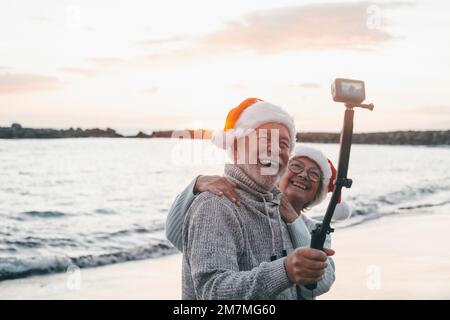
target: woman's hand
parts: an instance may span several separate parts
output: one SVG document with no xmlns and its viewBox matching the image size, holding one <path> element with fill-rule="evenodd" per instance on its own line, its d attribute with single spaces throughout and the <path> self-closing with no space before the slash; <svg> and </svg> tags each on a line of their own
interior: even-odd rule
<svg viewBox="0 0 450 320">
<path fill-rule="evenodd" d="M 291 223 L 296 219 L 300 216 L 299 215 L 295 210 L 285 195 L 282 195 L 280 205 L 280 214 L 283 220 L 287 223 Z"/>
<path fill-rule="evenodd" d="M 239 205 L 240 201 L 238 196 L 235 190 L 236 184 L 229 180 L 221 176 L 199 176 L 194 187 L 194 193 L 209 192 L 219 196 L 225 195 L 229 200 Z"/>
</svg>

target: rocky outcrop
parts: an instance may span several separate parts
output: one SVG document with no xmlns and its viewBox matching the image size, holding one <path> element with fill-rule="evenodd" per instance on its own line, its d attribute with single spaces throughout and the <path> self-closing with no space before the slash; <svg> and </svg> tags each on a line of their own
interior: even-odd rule
<svg viewBox="0 0 450 320">
<path fill-rule="evenodd" d="M 368 133 L 355 133 L 353 136 L 353 144 L 360 144 L 400 145 L 450 145 L 450 130 L 444 131 L 403 131 Z M 71 128 L 66 130 L 25 128 L 15 122 L 11 127 L 0 127 L 0 139 L 36 139 L 69 138 L 100 137 L 114 138 L 125 137 L 109 127 L 105 130 L 96 128 L 90 129 Z M 136 135 L 127 138 L 171 138 L 174 136 L 195 139 L 210 139 L 214 133 L 210 130 L 200 129 L 198 130 L 187 130 L 182 132 L 173 130 L 155 131 L 151 134 L 147 134 L 141 131 Z M 339 143 L 340 135 L 336 133 L 312 132 L 301 132 L 297 134 L 297 142 L 324 143 Z"/>
<path fill-rule="evenodd" d="M 10 127 L 0 127 L 0 138 L 7 139 L 41 139 L 64 138 L 71 138 L 94 137 L 107 137 L 112 138 L 119 137 L 123 137 L 122 135 L 118 134 L 115 130 L 108 128 L 104 130 L 96 128 L 94 129 L 88 129 L 84 130 L 80 128 L 75 129 L 71 128 L 66 130 L 47 129 L 24 128 L 19 124 L 15 123 Z"/>
<path fill-rule="evenodd" d="M 389 132 L 367 133 L 355 133 L 352 140 L 354 144 L 369 144 L 392 145 L 450 145 L 450 130 L 444 131 L 401 131 Z M 297 133 L 297 141 L 301 142 L 322 143 L 339 143 L 340 135 L 336 133 L 312 133 L 308 132 L 302 133 Z"/>
<path fill-rule="evenodd" d="M 141 131 L 139 131 L 139 133 L 134 137 L 139 138 L 151 138 L 151 135 L 149 135 Z"/>
</svg>

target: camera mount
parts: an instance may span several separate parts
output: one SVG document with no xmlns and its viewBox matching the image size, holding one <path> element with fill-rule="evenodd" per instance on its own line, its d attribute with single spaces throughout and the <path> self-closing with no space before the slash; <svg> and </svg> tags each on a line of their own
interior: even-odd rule
<svg viewBox="0 0 450 320">
<path fill-rule="evenodd" d="M 310 247 L 315 249 L 322 250 L 326 239 L 327 235 L 335 231 L 330 225 L 337 204 L 341 195 L 341 191 L 343 187 L 347 188 L 351 188 L 353 181 L 347 177 L 351 146 L 352 142 L 353 130 L 354 108 L 364 108 L 373 111 L 374 107 L 373 103 L 367 104 L 362 104 L 365 98 L 365 86 L 363 81 L 338 78 L 332 85 L 331 90 L 334 102 L 343 102 L 346 108 L 344 116 L 343 127 L 341 134 L 341 142 L 339 156 L 339 160 L 335 185 L 327 210 L 322 223 L 317 224 L 315 229 L 311 232 L 311 242 Z M 306 289 L 313 290 L 317 288 L 317 283 L 305 285 Z"/>
</svg>

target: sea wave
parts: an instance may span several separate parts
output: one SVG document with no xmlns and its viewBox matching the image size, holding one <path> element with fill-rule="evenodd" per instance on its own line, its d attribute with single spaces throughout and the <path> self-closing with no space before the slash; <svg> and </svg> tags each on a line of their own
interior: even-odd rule
<svg viewBox="0 0 450 320">
<path fill-rule="evenodd" d="M 352 208 L 351 216 L 346 221 L 337 221 L 337 228 L 345 228 L 357 225 L 380 218 L 384 216 L 398 215 L 405 214 L 407 209 L 409 214 L 412 211 L 417 211 L 421 209 L 439 207 L 450 204 L 450 201 L 430 201 L 429 196 L 439 196 L 441 193 L 450 191 L 450 184 L 442 183 L 432 183 L 432 184 L 417 186 L 406 186 L 399 190 L 395 190 L 391 192 L 369 199 L 354 197 L 350 197 L 349 201 Z M 323 220 L 324 214 L 312 216 L 314 219 Z M 423 198 L 423 202 L 419 201 Z"/>
<path fill-rule="evenodd" d="M 450 179 L 441 181 L 443 183 L 431 183 L 422 185 L 412 186 L 405 186 L 399 190 L 395 190 L 375 198 L 374 202 L 378 203 L 391 205 L 396 204 L 400 202 L 406 202 L 406 201 L 419 199 L 419 197 L 431 195 L 441 192 L 450 191 Z"/>
<path fill-rule="evenodd" d="M 165 241 L 146 247 L 138 247 L 131 250 L 114 252 L 105 254 L 95 255 L 85 255 L 73 257 L 52 255 L 42 256 L 36 256 L 19 258 L 15 257 L 0 258 L 0 281 L 27 277 L 37 275 L 65 272 L 70 268 L 74 266 L 81 268 L 97 267 L 107 265 L 129 261 L 160 257 L 166 255 L 175 253 L 176 249 Z"/>
<path fill-rule="evenodd" d="M 30 217 L 47 218 L 63 217 L 69 214 L 63 212 L 57 211 L 25 211 L 27 212 L 23 212 L 20 214 L 18 215 L 25 215 Z"/>
<path fill-rule="evenodd" d="M 399 210 L 408 210 L 425 208 L 438 207 L 450 204 L 450 201 L 442 201 L 444 202 L 434 203 L 427 203 L 410 206 L 400 207 Z"/>
</svg>

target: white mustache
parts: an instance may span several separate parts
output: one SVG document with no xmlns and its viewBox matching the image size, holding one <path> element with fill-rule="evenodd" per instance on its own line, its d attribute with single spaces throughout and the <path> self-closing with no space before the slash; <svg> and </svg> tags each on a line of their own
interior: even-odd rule
<svg viewBox="0 0 450 320">
<path fill-rule="evenodd" d="M 282 167 L 284 166 L 284 162 L 278 157 L 260 156 L 259 158 L 259 162 L 264 166 L 271 167 L 277 166 L 275 167 Z"/>
</svg>

